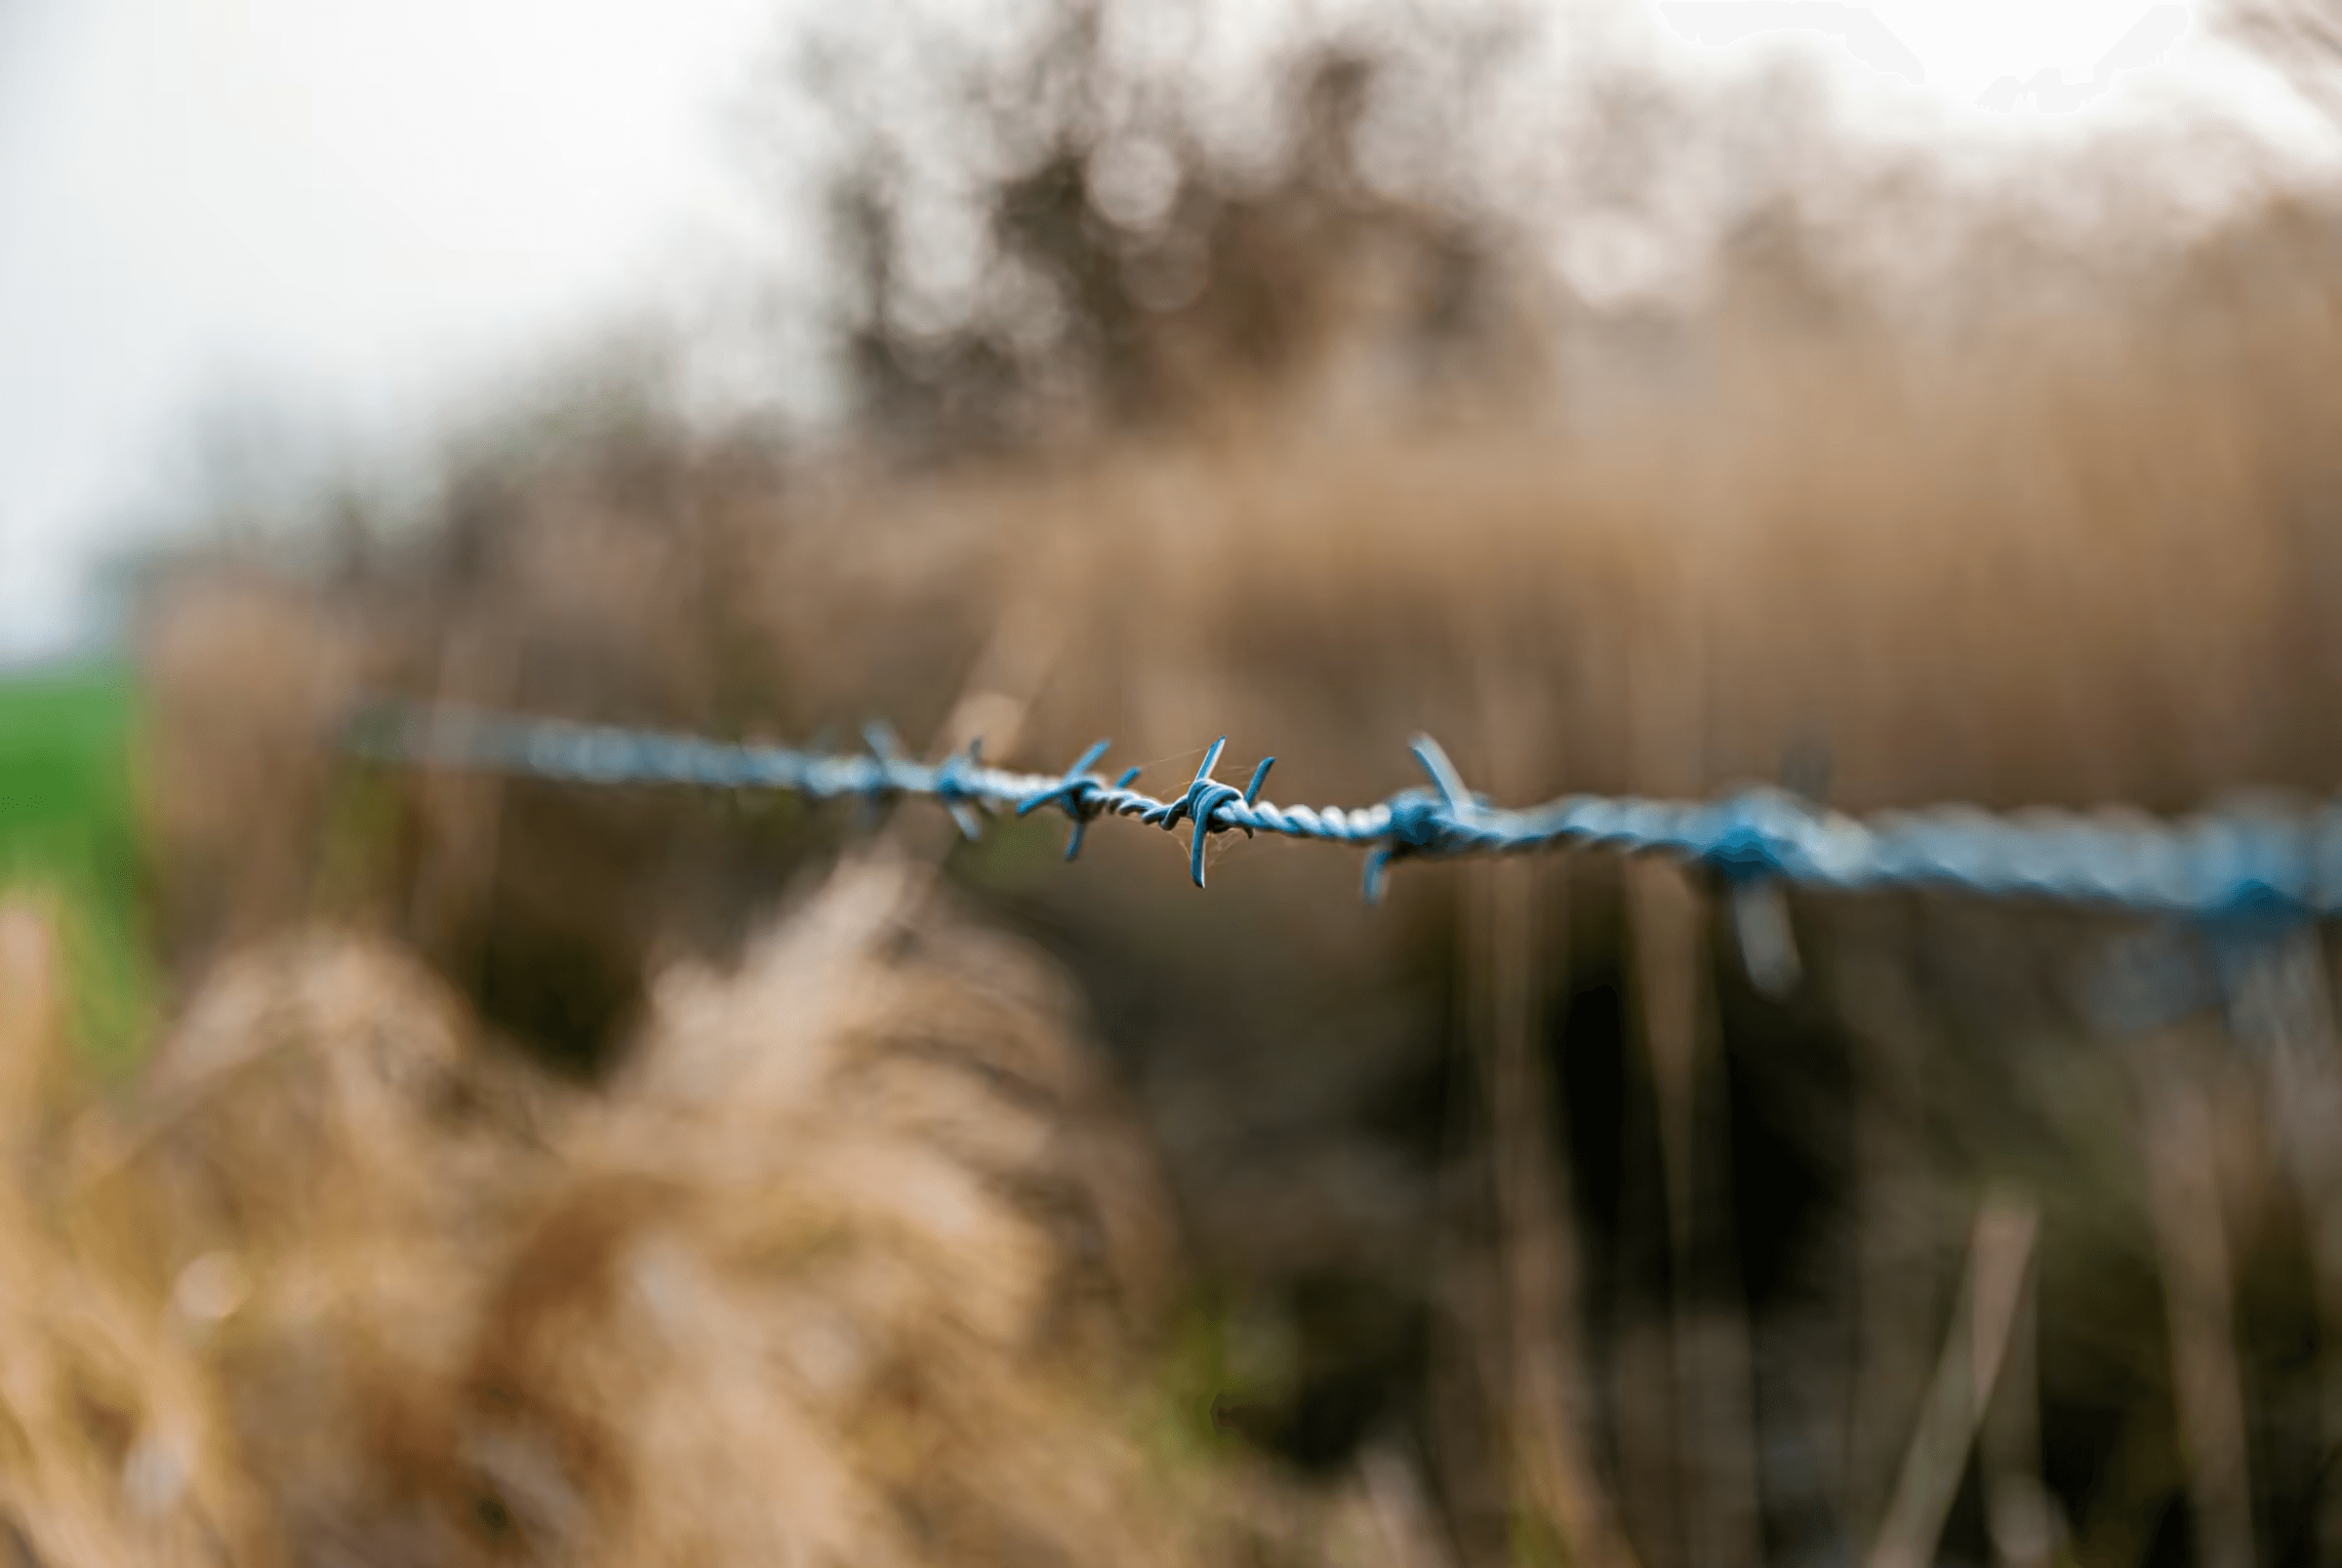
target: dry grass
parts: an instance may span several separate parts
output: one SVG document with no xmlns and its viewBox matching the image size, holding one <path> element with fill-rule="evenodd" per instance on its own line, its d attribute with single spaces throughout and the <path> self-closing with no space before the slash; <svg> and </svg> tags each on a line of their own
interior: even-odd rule
<svg viewBox="0 0 2342 1568">
<path fill-rule="evenodd" d="M 949 863 L 950 897 L 882 854 L 825 868 L 844 825 L 811 811 L 343 768 L 315 742 L 360 687 L 723 733 L 845 740 L 872 713 L 932 735 L 1005 643 L 1056 650 L 1007 760 L 1048 767 L 1104 733 L 1160 787 L 1221 732 L 1243 762 L 1273 746 L 1277 798 L 1356 803 L 1412 782 L 1402 743 L 1427 728 L 1503 796 L 1719 789 L 1818 743 L 1835 805 L 2201 804 L 2242 784 L 2330 790 L 2342 477 L 2342 244 L 2329 202 L 2278 202 L 2200 244 L 2040 276 L 1979 243 L 1950 320 L 1920 325 L 1779 253 L 1740 261 L 1704 314 L 1622 323 L 1563 312 L 1556 384 L 1436 408 L 1376 400 L 1355 355 L 1217 388 L 1191 420 L 915 475 L 843 455 L 790 462 L 626 419 L 457 468 L 430 528 L 345 581 L 184 580 L 150 619 L 152 793 L 166 930 L 193 998 L 127 1121 L 82 1124 L 83 1193 L 23 1232 L 61 1279 L 113 1280 L 122 1329 L 233 1299 L 199 1344 L 155 1331 L 222 1478 L 182 1505 L 218 1532 L 265 1524 L 299 1560 L 1058 1560 L 1713 1561 L 1960 1552 L 2169 1561 L 2193 1541 L 2287 1561 L 2342 1541 L 2328 1460 L 2342 1439 L 2330 1136 L 2308 1123 L 2342 1067 L 2311 976 L 2256 1056 L 2203 1013 L 2144 1043 L 2112 1039 L 2076 994 L 2120 922 L 1935 897 L 1792 902 L 1803 982 L 1785 1003 L 1755 994 L 1711 888 L 1668 869 L 1558 859 L 1499 885 L 1405 866 L 1390 909 L 1360 911 L 1350 860 L 1302 846 L 1227 844 L 1205 898 L 1183 885 L 1184 849 L 1118 823 L 1063 870 L 1050 834 L 1009 829 Z M 1164 1314 L 1196 1285 L 1222 1290 L 1266 1346 L 1236 1425 L 1288 1465 L 1166 1457 L 1130 1405 L 1168 1361 Z M 72 1507 L 124 1529 L 101 1447 Z M 496 1030 L 582 1071 L 519 1069 Z M 823 878 L 776 927 L 775 890 Z"/>
<path fill-rule="evenodd" d="M 566 1089 L 484 1039 L 453 993 L 393 949 L 354 937 L 301 935 L 228 961 L 197 992 L 134 1097 L 45 1131 L 20 1092 L 19 1133 L 66 1151 L 61 1175 L 5 1191 L 7 1409 L 15 1451 L 0 1505 L 28 1560 L 44 1562 L 1223 1562 L 1234 1551 L 1312 1563 L 1357 1512 L 1294 1497 L 1226 1462 L 1164 1461 L 1144 1359 L 1167 1328 L 1177 1253 L 1157 1177 L 1096 1072 L 1066 983 L 1020 944 L 966 924 L 913 865 L 884 858 L 847 864 L 726 973 L 686 966 L 663 978 L 625 1074 L 595 1093 Z M 40 1057 L 43 925 L 12 905 L 0 955 L 10 966 L 4 1059 L 20 1081 Z"/>
</svg>

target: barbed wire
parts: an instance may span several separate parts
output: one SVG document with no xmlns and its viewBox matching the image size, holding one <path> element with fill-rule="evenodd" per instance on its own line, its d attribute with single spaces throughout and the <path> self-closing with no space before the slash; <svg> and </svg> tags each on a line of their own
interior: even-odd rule
<svg viewBox="0 0 2342 1568">
<path fill-rule="evenodd" d="M 1110 747 L 1101 740 L 1059 775 L 1019 772 L 985 763 L 978 743 L 936 765 L 909 758 L 886 726 L 870 725 L 862 755 L 754 744 L 444 707 L 372 709 L 351 726 L 350 749 L 379 762 L 497 772 L 591 784 L 681 784 L 727 790 L 785 790 L 816 799 L 923 797 L 940 802 L 971 840 L 989 817 L 1054 809 L 1072 823 L 1065 859 L 1077 855 L 1091 822 L 1125 817 L 1167 830 L 1191 824 L 1191 878 L 1203 887 L 1207 840 L 1232 830 L 1319 841 L 1366 850 L 1363 894 L 1376 902 L 1393 863 L 1582 847 L 1675 854 L 1745 888 L 1780 881 L 1837 893 L 1930 887 L 1996 897 L 2032 897 L 2214 923 L 2286 924 L 2342 913 L 2342 802 L 2305 812 L 2266 801 L 2170 822 L 2119 806 L 2083 813 L 2043 808 L 2003 816 L 1958 804 L 1856 818 L 1774 787 L 1753 787 L 1708 803 L 1576 794 L 1527 809 L 1506 809 L 1470 790 L 1438 744 L 1419 735 L 1411 747 L 1431 784 L 1359 808 L 1281 806 L 1260 798 L 1275 757 L 1263 758 L 1242 787 L 1214 776 L 1227 741 L 1214 742 L 1184 789 L 1166 798 L 1136 790 L 1137 767 L 1109 780 L 1092 771 Z"/>
</svg>

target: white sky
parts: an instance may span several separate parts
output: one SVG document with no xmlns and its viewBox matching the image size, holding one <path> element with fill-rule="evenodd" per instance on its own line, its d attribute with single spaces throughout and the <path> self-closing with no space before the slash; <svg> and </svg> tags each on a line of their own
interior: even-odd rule
<svg viewBox="0 0 2342 1568">
<path fill-rule="evenodd" d="M 718 117 L 726 94 L 768 56 L 785 9 L 765 0 L 0 0 L 0 661 L 42 648 L 71 628 L 75 577 L 152 486 L 193 412 L 230 386 L 296 407 L 303 421 L 370 440 L 615 308 L 683 297 L 752 225 Z"/>
<path fill-rule="evenodd" d="M 1926 87 L 1935 97 L 1965 109 L 1990 83 L 2004 74 L 2027 78 L 2043 66 L 2058 67 L 2074 78 L 2087 77 L 2100 55 L 2135 22 L 2153 0 L 1874 0 L 1867 6 L 1920 60 L 1927 73 Z M 2206 64 L 2201 56 L 2175 52 L 2170 63 L 2178 74 L 2201 74 Z M 2189 7 L 2200 20 L 2209 8 L 2200 0 Z"/>
<path fill-rule="evenodd" d="M 76 628 L 80 576 L 165 483 L 192 414 L 228 387 L 253 387 L 315 426 L 373 443 L 422 427 L 446 402 L 619 310 L 687 301 L 736 261 L 785 245 L 750 197 L 718 114 L 808 0 L 0 0 L 0 663 L 56 647 Z M 1925 89 L 1882 78 L 1826 40 L 1811 45 L 1867 111 L 1928 135 L 2012 134 L 1967 106 L 1992 79 L 2058 65 L 2078 79 L 2145 8 L 2145 0 L 1877 0 L 1874 11 L 1929 67 Z M 2181 90 L 2240 102 L 2266 86 L 2203 44 L 2198 25 L 2159 69 L 2136 72 L 2083 118 L 2149 111 Z M 1715 50 L 1667 38 L 1690 68 L 1784 47 L 1779 35 Z"/>
<path fill-rule="evenodd" d="M 1978 96 L 2000 77 L 2030 78 L 2046 67 L 2075 82 L 2086 80 L 2102 58 L 2158 0 L 1871 0 L 1844 8 L 1871 13 L 1922 62 L 1925 83 L 1916 88 L 1857 62 L 1840 45 L 1816 41 L 1811 45 L 1848 92 L 1848 108 L 1887 126 L 1921 127 L 1951 140 L 1966 136 L 2069 139 L 2190 106 L 2214 107 L 2284 141 L 2328 132 L 2266 68 L 2211 36 L 2223 0 L 2186 0 L 2187 30 L 2157 67 L 2120 72 L 2108 96 L 2076 115 L 1995 115 L 1977 107 Z M 1783 34 L 1721 49 L 1686 48 L 1689 56 L 1732 57 L 1781 42 Z"/>
</svg>

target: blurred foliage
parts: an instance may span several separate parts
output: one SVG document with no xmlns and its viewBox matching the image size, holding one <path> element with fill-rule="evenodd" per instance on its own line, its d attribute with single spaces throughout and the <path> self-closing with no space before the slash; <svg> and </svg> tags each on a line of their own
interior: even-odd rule
<svg viewBox="0 0 2342 1568">
<path fill-rule="evenodd" d="M 0 882 L 47 892 L 57 905 L 72 1000 L 71 1027 L 79 1044 L 98 1064 L 126 1065 L 145 1042 L 152 1021 L 156 985 L 143 916 L 143 864 L 132 784 L 132 747 L 139 708 L 135 675 L 124 665 L 71 667 L 0 681 Z"/>
<path fill-rule="evenodd" d="M 332 768 L 316 739 L 356 690 L 843 747 L 873 713 L 924 744 L 972 694 L 1030 704 L 1001 760 L 1043 766 L 1107 734 L 1160 785 L 1214 733 L 1283 750 L 1278 798 L 1353 802 L 1410 783 L 1402 742 L 1431 726 L 1493 793 L 1705 792 L 1774 773 L 1786 741 L 1823 737 L 1846 810 L 1946 798 L 2189 807 L 2243 780 L 2323 789 L 2336 778 L 2342 313 L 2342 226 L 2330 192 L 2240 215 L 2201 243 L 2174 243 L 2119 161 L 2045 158 L 2007 193 L 1867 178 L 1791 77 L 1697 101 L 1586 44 L 1539 154 L 1559 174 L 1548 192 L 1474 126 L 1512 69 L 1503 8 L 1385 8 L 1380 28 L 1298 27 L 1229 84 L 1178 29 L 1209 7 L 1078 0 L 1007 8 L 974 35 L 900 4 L 830 18 L 803 59 L 833 138 L 825 311 L 850 419 L 825 446 L 683 419 L 650 357 L 567 367 L 457 445 L 399 528 L 357 518 L 341 560 L 151 616 L 164 945 L 190 971 L 321 914 L 364 922 L 424 958 L 497 1029 L 577 1067 L 624 1064 L 655 978 L 679 952 L 727 960 L 865 825 L 850 809 Z M 1941 899 L 1796 900 L 1807 986 L 1785 1005 L 1750 989 L 1711 888 L 1651 900 L 1606 856 L 1542 860 L 1525 1032 L 1554 1074 L 1555 1229 L 1583 1270 L 1574 1307 L 1512 1325 L 1487 1278 L 1504 1260 L 1479 1070 L 1497 939 L 1470 869 L 1419 867 L 1368 914 L 1345 856 L 1234 842 L 1226 891 L 1187 888 L 1176 842 L 1124 825 L 1061 868 L 1062 824 L 1041 819 L 952 848 L 948 866 L 989 922 L 1033 934 L 1075 979 L 1168 1175 L 1199 1288 L 1156 1370 L 1165 1455 L 1272 1454 L 1319 1478 L 1398 1433 L 1464 1562 L 1563 1560 L 1566 1522 L 1515 1493 L 1504 1460 L 1519 1347 L 1577 1319 L 1585 1439 L 1643 1561 L 1676 1563 L 1710 1443 L 1767 1466 L 1750 1531 L 1807 1560 L 1845 1560 L 1885 1500 L 1961 1267 L 1965 1212 L 1986 1178 L 2021 1180 L 2041 1198 L 2038 1466 L 2090 1558 L 2173 1560 L 2192 1525 L 2156 1240 L 2123 1050 L 2094 1037 L 2064 993 L 2104 923 Z M 2264 1535 L 2297 1540 L 2325 1494 L 2333 1431 L 2286 1395 L 2318 1332 L 2294 1178 L 2268 1167 L 2243 1067 L 2224 1067 L 2241 1366 Z M 1698 1331 L 1748 1336 L 1756 1408 L 1713 1422 L 1676 1386 Z M 1669 306 L 1591 302 L 1575 285 L 1668 248 L 1698 282 Z M 1663 1083 L 1650 1018 L 1688 993 L 1702 1067 Z M 1698 1103 L 1715 1185 L 1677 1198 L 1661 1156 Z M 1894 300 L 1871 263 L 1925 257 L 1934 280 Z M 1981 1554 L 1993 1526 L 1963 1502 L 1946 1543 Z M 1056 656 L 995 660 L 1005 632 L 1032 627 Z M 2101 215 L 2086 246 L 2028 207 Z"/>
<path fill-rule="evenodd" d="M 1233 145 L 1216 130 L 1207 75 L 1161 40 L 1200 37 L 1211 8 L 1079 0 L 1043 9 L 1029 30 L 1003 26 L 1009 46 L 953 39 L 931 21 L 911 71 L 896 78 L 835 37 L 809 47 L 801 79 L 823 102 L 845 152 L 828 180 L 828 210 L 837 282 L 830 319 L 859 428 L 909 462 L 1058 443 L 1070 434 L 1188 427 L 1290 390 L 1335 352 L 1373 358 L 1402 389 L 1455 393 L 1502 380 L 1527 348 L 1504 228 L 1465 204 L 1406 193 L 1373 178 L 1363 145 L 1375 109 L 1446 107 L 1407 123 L 1408 150 L 1451 158 L 1466 148 L 1452 106 L 1480 93 L 1526 15 L 1490 6 L 1401 16 L 1385 34 L 1305 34 L 1273 66 L 1267 134 Z M 961 255 L 938 258 L 939 228 Z"/>
</svg>

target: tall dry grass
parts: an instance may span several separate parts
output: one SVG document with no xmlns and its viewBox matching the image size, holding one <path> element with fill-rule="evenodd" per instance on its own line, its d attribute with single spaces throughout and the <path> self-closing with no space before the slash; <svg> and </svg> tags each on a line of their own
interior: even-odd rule
<svg viewBox="0 0 2342 1568">
<path fill-rule="evenodd" d="M 1206 1423 L 1146 1370 L 1168 1330 L 1177 1248 L 1154 1168 L 1095 1066 L 1076 999 L 1024 945 L 967 923 L 916 864 L 883 855 L 845 864 L 728 973 L 685 966 L 665 973 L 626 1073 L 585 1095 L 488 1037 L 447 986 L 379 941 L 312 933 L 231 959 L 207 981 L 136 1091 L 59 1117 L 14 1096 L 16 1143 L 52 1148 L 45 1178 L 19 1168 L 8 1186 L 10 1476 L 0 1508 L 27 1561 L 655 1562 L 1276 1561 L 1408 1560 L 1367 1500 L 1303 1497 L 1214 1447 Z M 40 1061 L 43 926 L 30 907 L 8 907 L 11 1077 Z"/>
<path fill-rule="evenodd" d="M 849 181 L 847 356 L 868 399 L 853 441 L 812 455 L 704 435 L 641 400 L 462 457 L 424 527 L 337 578 L 225 569 L 172 583 L 147 620 L 154 841 L 168 935 L 197 999 L 157 1067 L 222 1086 L 134 1146 L 107 1265 L 149 1298 L 223 1255 L 244 1286 L 206 1374 L 242 1398 L 234 1441 L 297 1556 L 360 1540 L 566 1560 L 717 1560 L 796 1544 L 848 1560 L 1202 1559 L 1351 1547 L 1408 1562 L 2321 1559 L 2337 1536 L 2334 1186 L 2323 949 L 2272 955 L 2233 1019 L 2204 1003 L 2132 1039 L 2087 1002 L 2123 921 L 1932 895 L 1789 902 L 1800 978 L 1785 998 L 1752 985 L 1717 890 L 1675 868 L 1574 856 L 1499 868 L 1403 867 L 1389 908 L 1361 910 L 1346 856 L 1232 839 L 1197 896 L 1174 843 L 1111 824 L 1065 869 L 1047 824 L 1006 827 L 945 863 L 976 922 L 940 917 L 884 864 L 839 872 L 778 939 L 757 939 L 775 900 L 860 831 L 844 811 L 362 770 L 330 757 L 330 719 L 361 689 L 749 736 L 849 739 L 875 712 L 915 738 L 1013 712 L 1016 761 L 1049 767 L 1104 733 L 1159 786 L 1225 732 L 1242 762 L 1274 748 L 1279 798 L 1357 803 L 1410 783 L 1403 740 L 1425 728 L 1508 800 L 1586 790 L 1703 794 L 1822 753 L 1834 805 L 2204 804 L 2239 786 L 2330 789 L 2342 329 L 2331 196 L 2281 198 L 2184 243 L 2113 224 L 2080 254 L 1960 210 L 1959 286 L 1916 299 L 1865 280 L 1850 239 L 1787 195 L 1719 254 L 1703 303 L 1608 318 L 1544 283 L 1521 237 L 1365 180 L 1342 150 L 1374 73 L 1339 53 L 1304 60 L 1291 163 L 1237 177 L 1169 111 L 1184 214 L 1151 239 L 1116 233 L 1086 182 L 1100 99 L 1009 130 L 1028 158 L 980 190 L 1002 273 L 1056 280 L 1081 331 L 1037 341 L 980 311 L 938 328 L 875 290 L 900 251 L 885 181 Z M 1229 1422 L 1267 1467 L 1183 1469 L 1130 1435 L 1116 1397 L 1178 1354 L 1138 1331 L 1181 1298 L 1216 1302 Z M 567 1070 L 490 1092 L 466 1011 Z M 1209 281 L 1183 304 L 1146 307 L 1158 249 L 1193 244 Z M 370 930 L 385 950 L 253 945 L 320 919 Z M 1686 122 L 1622 89 L 1597 144 Z M 276 1062 L 259 1043 L 285 1028 L 321 1049 Z M 1462 275 L 1460 317 L 1426 307 Z"/>
</svg>

